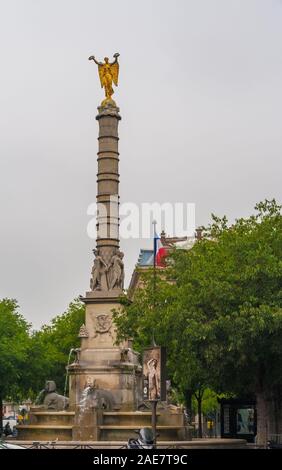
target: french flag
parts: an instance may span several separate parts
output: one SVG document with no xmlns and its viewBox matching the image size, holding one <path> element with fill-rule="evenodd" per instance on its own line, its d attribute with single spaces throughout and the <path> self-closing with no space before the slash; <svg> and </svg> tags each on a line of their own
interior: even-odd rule
<svg viewBox="0 0 282 470">
<path fill-rule="evenodd" d="M 166 266 L 165 262 L 165 258 L 167 254 L 167 248 L 163 246 L 163 245 L 160 238 L 155 231 L 154 238 L 154 262 L 155 266 L 161 267 L 165 267 Z"/>
</svg>

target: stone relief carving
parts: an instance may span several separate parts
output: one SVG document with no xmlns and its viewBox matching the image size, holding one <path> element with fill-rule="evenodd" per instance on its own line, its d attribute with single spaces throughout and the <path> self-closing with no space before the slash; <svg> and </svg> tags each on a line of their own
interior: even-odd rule
<svg viewBox="0 0 282 470">
<path fill-rule="evenodd" d="M 124 281 L 124 265 L 123 260 L 124 254 L 120 251 L 118 249 L 117 253 L 112 256 L 110 263 L 108 267 L 109 275 L 109 285 L 110 289 L 119 288 L 123 289 Z"/>
<path fill-rule="evenodd" d="M 80 402 L 80 406 L 83 410 L 88 409 L 96 409 L 111 410 L 115 407 L 115 402 L 113 394 L 109 391 L 104 389 L 99 389 L 98 386 L 97 381 L 89 376 L 88 375 L 85 385 L 81 398 Z"/>
<path fill-rule="evenodd" d="M 90 287 L 92 291 L 111 290 L 116 288 L 123 289 L 124 285 L 124 265 L 123 260 L 124 254 L 120 250 L 116 250 L 114 253 L 111 248 L 110 252 L 105 249 L 102 255 L 98 250 L 93 250 L 95 257 L 91 274 Z"/>
<path fill-rule="evenodd" d="M 98 388 L 98 385 L 96 379 L 91 376 L 87 376 L 86 379 L 84 387 L 84 389 L 88 387 L 92 388 L 95 389 L 93 388 Z"/>
<path fill-rule="evenodd" d="M 75 348 L 74 350 L 73 348 L 74 358 L 74 362 L 75 364 L 79 364 L 80 360 L 81 348 Z"/>
<path fill-rule="evenodd" d="M 132 363 L 134 362 L 133 357 L 133 353 L 131 349 L 129 348 L 122 348 L 120 352 L 120 362 L 123 363 Z"/>
<path fill-rule="evenodd" d="M 121 378 L 121 387 L 125 389 L 130 390 L 133 388 L 133 380 L 132 375 L 122 375 Z"/>
<path fill-rule="evenodd" d="M 98 334 L 103 334 L 108 333 L 112 336 L 111 330 L 112 326 L 112 320 L 110 315 L 106 314 L 100 314 L 94 317 L 94 329 L 95 331 L 94 338 L 98 336 Z"/>
<path fill-rule="evenodd" d="M 92 291 L 99 290 L 101 290 L 101 285 L 102 277 L 107 275 L 106 274 L 107 265 L 103 259 L 100 255 L 98 250 L 93 250 L 95 257 L 91 273 L 92 275 L 90 282 L 90 287 Z"/>
<path fill-rule="evenodd" d="M 78 336 L 80 338 L 88 338 L 89 336 L 88 330 L 87 329 L 84 323 L 80 328 Z"/>
</svg>

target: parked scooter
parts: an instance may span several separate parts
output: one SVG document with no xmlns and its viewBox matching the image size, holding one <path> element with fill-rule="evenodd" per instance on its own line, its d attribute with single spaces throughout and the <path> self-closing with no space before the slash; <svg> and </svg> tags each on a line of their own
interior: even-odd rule
<svg viewBox="0 0 282 470">
<path fill-rule="evenodd" d="M 140 430 L 136 431 L 135 431 L 138 435 L 137 439 L 131 438 L 128 440 L 127 447 L 129 449 L 153 449 L 154 447 L 154 438 L 153 431 L 149 428 L 141 428 Z"/>
<path fill-rule="evenodd" d="M 10 426 L 9 422 L 7 422 L 4 427 L 3 430 L 3 432 L 4 436 L 8 436 L 13 434 L 13 432 Z"/>
</svg>

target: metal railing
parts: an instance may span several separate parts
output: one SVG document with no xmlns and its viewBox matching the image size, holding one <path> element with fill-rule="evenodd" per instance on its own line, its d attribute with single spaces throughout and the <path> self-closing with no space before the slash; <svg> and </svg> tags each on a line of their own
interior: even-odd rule
<svg viewBox="0 0 282 470">
<path fill-rule="evenodd" d="M 9 441 L 28 449 L 109 449 L 107 448 L 116 449 L 127 449 L 127 442 L 121 441 L 58 441 L 60 440 L 52 441 L 27 441 L 13 440 Z M 183 441 L 178 444 L 177 442 L 161 441 L 156 444 L 156 449 L 185 449 L 185 444 Z M 191 441 L 188 442 L 191 444 Z"/>
<path fill-rule="evenodd" d="M 34 441 L 30 442 L 26 441 L 14 441 L 16 444 L 28 449 L 88 449 L 113 448 L 118 449 L 127 448 L 126 444 L 119 442 L 116 443 L 112 442 L 104 442 L 98 441 L 90 442 L 56 441 Z"/>
<path fill-rule="evenodd" d="M 268 438 L 267 448 L 272 449 L 276 448 L 278 449 L 282 449 L 282 434 L 270 434 Z"/>
</svg>

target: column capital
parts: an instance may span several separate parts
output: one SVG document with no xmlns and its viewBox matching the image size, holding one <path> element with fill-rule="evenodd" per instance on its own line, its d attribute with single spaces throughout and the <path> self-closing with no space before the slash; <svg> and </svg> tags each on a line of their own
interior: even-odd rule
<svg viewBox="0 0 282 470">
<path fill-rule="evenodd" d="M 120 117 L 119 111 L 120 109 L 115 105 L 109 103 L 104 106 L 100 106 L 96 109 L 98 109 L 98 114 L 96 117 L 97 120 L 101 119 L 102 117 L 109 116 L 117 118 L 119 120 L 121 120 L 121 115 Z"/>
</svg>

